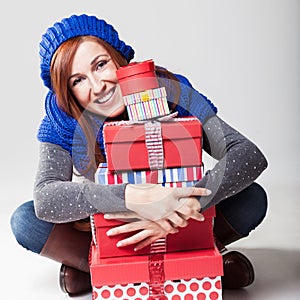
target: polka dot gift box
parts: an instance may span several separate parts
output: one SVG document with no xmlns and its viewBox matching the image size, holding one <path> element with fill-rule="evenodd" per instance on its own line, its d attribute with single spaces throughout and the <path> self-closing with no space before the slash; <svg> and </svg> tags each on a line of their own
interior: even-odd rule
<svg viewBox="0 0 300 300">
<path fill-rule="evenodd" d="M 221 285 L 219 277 L 214 277 L 210 278 L 204 277 L 206 278 L 193 278 L 189 280 L 184 280 L 172 281 L 170 280 L 166 281 L 164 286 L 165 292 L 165 298 L 172 300 L 214 300 L 221 299 L 222 294 L 221 291 Z M 118 285 L 112 286 L 105 286 L 98 289 L 94 288 L 92 296 L 93 300 L 100 299 L 135 299 L 137 300 L 148 299 L 149 289 L 147 284 L 143 283 L 139 284 Z"/>
<path fill-rule="evenodd" d="M 155 282 L 155 289 L 159 284 L 163 287 L 158 293 L 151 294 L 151 288 L 153 289 L 151 281 L 151 255 L 146 255 L 110 258 L 100 259 L 96 251 L 92 251 L 90 256 L 91 274 L 93 289 L 93 300 L 99 299 L 146 300 L 150 300 L 159 299 L 163 300 L 188 299 L 218 300 L 222 299 L 221 277 L 223 272 L 222 267 L 222 258 L 219 252 L 215 248 L 202 250 L 188 251 L 161 254 L 160 261 L 163 267 L 159 269 L 163 274 L 163 280 L 160 282 Z"/>
</svg>

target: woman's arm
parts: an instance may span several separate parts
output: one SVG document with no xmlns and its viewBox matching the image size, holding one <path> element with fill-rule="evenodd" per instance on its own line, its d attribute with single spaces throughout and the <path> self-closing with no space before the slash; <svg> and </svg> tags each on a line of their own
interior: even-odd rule
<svg viewBox="0 0 300 300">
<path fill-rule="evenodd" d="M 38 217 L 46 221 L 57 223 L 69 222 L 85 218 L 92 214 L 99 212 L 107 213 L 108 212 L 116 212 L 129 211 L 125 206 L 125 184 L 115 185 L 104 185 L 96 184 L 88 180 L 81 182 L 72 182 L 73 166 L 71 157 L 67 151 L 57 145 L 49 143 L 40 143 L 40 154 L 39 161 L 34 188 L 34 200 L 36 213 Z"/>
<path fill-rule="evenodd" d="M 173 189 L 149 184 L 140 189 L 135 185 L 122 184 L 108 185 L 96 184 L 88 180 L 81 182 L 72 182 L 73 166 L 70 154 L 59 146 L 51 143 L 41 143 L 40 150 L 40 159 L 35 182 L 34 195 L 35 210 L 38 217 L 49 222 L 58 223 L 69 222 L 85 218 L 91 215 L 99 212 L 104 213 L 116 213 L 133 211 L 138 212 L 143 216 L 145 211 L 146 215 L 145 218 L 158 219 L 160 218 L 159 214 L 167 214 L 166 218 L 172 219 L 173 222 L 179 225 L 184 221 L 182 218 L 178 217 L 176 211 L 183 213 L 193 218 L 197 218 L 201 217 L 197 209 L 186 205 L 179 201 L 182 198 L 187 198 L 202 195 L 206 195 L 206 190 L 201 188 L 197 189 L 189 188 Z"/>
<path fill-rule="evenodd" d="M 181 86 L 181 94 L 177 108 L 180 116 L 192 115 L 197 117 L 201 121 L 203 128 L 203 149 L 218 161 L 212 170 L 208 171 L 203 178 L 195 185 L 198 187 L 205 187 L 213 192 L 209 197 L 198 197 L 202 208 L 202 211 L 239 192 L 248 186 L 266 169 L 267 165 L 266 159 L 256 145 L 229 125 L 216 115 L 217 109 L 211 101 L 205 96 L 194 89 L 188 79 L 182 75 L 176 74 Z"/>
<path fill-rule="evenodd" d="M 212 170 L 207 171 L 204 177 L 195 185 L 199 187 L 205 187 L 213 192 L 209 197 L 203 197 L 199 198 L 201 203 L 202 211 L 239 192 L 254 182 L 267 167 L 268 163 L 265 157 L 255 144 L 248 139 L 217 116 L 213 116 L 203 124 L 203 134 L 204 132 L 203 146 L 204 150 L 218 161 Z"/>
</svg>

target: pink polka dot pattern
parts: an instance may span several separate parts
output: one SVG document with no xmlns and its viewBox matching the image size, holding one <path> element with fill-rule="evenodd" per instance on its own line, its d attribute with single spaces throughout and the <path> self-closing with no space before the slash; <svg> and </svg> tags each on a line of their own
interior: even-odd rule
<svg viewBox="0 0 300 300">
<path fill-rule="evenodd" d="M 165 295 L 168 300 L 220 300 L 222 299 L 221 276 L 211 278 L 207 277 L 198 279 L 194 278 L 186 280 L 178 280 L 174 281 L 168 280 L 165 283 Z M 148 300 L 149 291 L 149 287 L 147 283 L 140 283 L 136 284 L 132 284 L 122 285 L 118 284 L 114 286 L 104 286 L 99 288 L 93 287 L 92 299 L 95 300 L 108 299 L 119 300 Z"/>
</svg>

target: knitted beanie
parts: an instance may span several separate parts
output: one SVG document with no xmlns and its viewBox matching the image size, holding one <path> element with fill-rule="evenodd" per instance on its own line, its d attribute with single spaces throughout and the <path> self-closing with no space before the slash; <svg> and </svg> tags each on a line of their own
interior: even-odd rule
<svg viewBox="0 0 300 300">
<path fill-rule="evenodd" d="M 69 18 L 65 18 L 60 22 L 56 22 L 52 27 L 48 28 L 46 32 L 42 37 L 40 44 L 40 59 L 41 77 L 45 86 L 51 90 L 50 67 L 52 57 L 55 52 L 62 43 L 71 38 L 78 36 L 88 35 L 97 37 L 103 40 L 112 46 L 116 50 L 129 62 L 134 56 L 134 51 L 131 46 L 127 45 L 119 39 L 118 32 L 109 24 L 105 21 L 94 16 L 89 16 L 84 14 L 82 15 L 73 15 Z"/>
</svg>

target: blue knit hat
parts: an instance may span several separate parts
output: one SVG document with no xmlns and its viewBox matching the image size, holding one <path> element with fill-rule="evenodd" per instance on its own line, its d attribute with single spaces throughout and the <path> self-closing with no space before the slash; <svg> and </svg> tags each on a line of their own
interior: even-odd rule
<svg viewBox="0 0 300 300">
<path fill-rule="evenodd" d="M 40 44 L 40 50 L 39 52 L 41 61 L 40 65 L 41 69 L 41 77 L 45 86 L 51 89 L 50 68 L 51 60 L 53 55 L 59 46 L 68 39 L 78 36 L 89 35 L 100 38 L 109 44 L 115 49 L 129 62 L 134 56 L 134 50 L 119 39 L 118 32 L 113 27 L 113 26 L 94 16 L 89 16 L 84 14 L 82 15 L 73 15 L 69 18 L 65 18 L 60 22 L 56 22 L 53 27 L 48 28 L 46 32 L 42 37 Z"/>
</svg>

